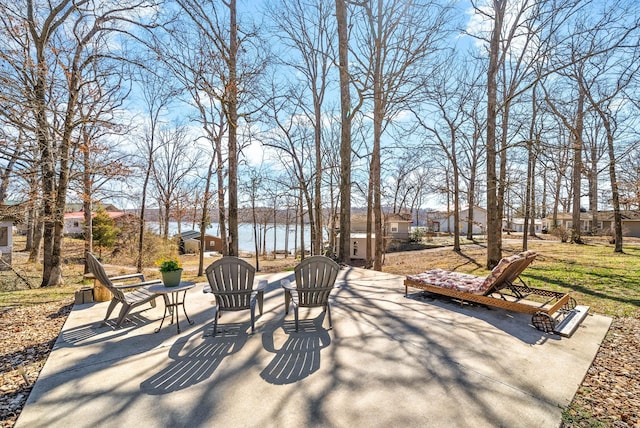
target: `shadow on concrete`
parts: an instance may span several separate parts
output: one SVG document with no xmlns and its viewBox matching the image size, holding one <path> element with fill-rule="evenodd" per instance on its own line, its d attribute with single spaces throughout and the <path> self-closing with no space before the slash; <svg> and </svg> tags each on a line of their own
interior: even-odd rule
<svg viewBox="0 0 640 428">
<path fill-rule="evenodd" d="M 146 309 L 128 314 L 121 326 L 116 326 L 116 318 L 105 321 L 98 321 L 63 330 L 56 345 L 57 347 L 76 346 L 86 346 L 94 343 L 98 343 L 112 340 L 115 338 L 125 336 L 134 330 L 148 324 L 158 321 L 155 317 L 150 318 L 145 315 Z"/>
<path fill-rule="evenodd" d="M 273 358 L 261 372 L 260 376 L 269 383 L 277 385 L 291 384 L 302 380 L 319 370 L 321 365 L 321 350 L 329 345 L 331 341 L 328 331 L 322 327 L 325 312 L 314 319 L 303 320 L 299 321 L 299 331 L 295 332 L 295 321 L 282 321 L 277 328 L 283 328 L 288 337 L 284 344 L 277 349 L 274 345 L 274 334 L 275 330 L 265 331 L 262 336 L 263 347 L 268 352 L 275 354 Z"/>
<path fill-rule="evenodd" d="M 531 318 L 528 314 L 517 313 L 472 302 L 464 302 L 445 296 L 436 295 L 421 291 L 422 292 L 409 293 L 407 297 L 412 300 L 435 306 L 483 321 L 487 324 L 487 328 L 496 328 L 527 344 L 540 344 L 545 341 L 550 340 L 560 341 L 561 337 L 554 334 L 541 332 L 531 325 Z"/>
<path fill-rule="evenodd" d="M 224 329 L 219 329 L 217 336 L 204 335 L 204 340 L 200 341 L 195 347 L 189 347 L 194 344 L 193 337 L 204 333 L 203 329 L 199 329 L 186 336 L 179 338 L 170 348 L 168 356 L 171 361 L 167 366 L 144 381 L 140 384 L 141 391 L 151 395 L 165 394 L 181 390 L 190 387 L 208 379 L 219 366 L 224 359 L 238 352 L 244 345 L 248 339 L 247 328 L 251 324 L 243 323 L 235 323 L 233 324 L 226 324 Z"/>
</svg>

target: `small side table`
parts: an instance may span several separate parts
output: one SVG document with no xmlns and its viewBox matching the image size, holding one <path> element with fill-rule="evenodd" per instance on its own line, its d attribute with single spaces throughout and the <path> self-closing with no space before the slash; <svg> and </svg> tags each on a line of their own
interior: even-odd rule
<svg viewBox="0 0 640 428">
<path fill-rule="evenodd" d="M 185 303 L 186 292 L 195 286 L 195 282 L 181 282 L 178 286 L 172 287 L 166 287 L 162 284 L 153 285 L 148 288 L 149 291 L 163 295 L 165 306 L 164 314 L 159 327 L 155 329 L 155 333 L 159 332 L 169 312 L 171 315 L 171 323 L 174 323 L 174 315 L 177 328 L 177 333 L 181 332 L 178 319 L 178 307 L 182 306 L 184 314 L 189 324 L 193 325 L 194 321 L 190 320 L 186 312 Z M 183 292 L 181 299 L 180 297 L 180 292 Z"/>
</svg>

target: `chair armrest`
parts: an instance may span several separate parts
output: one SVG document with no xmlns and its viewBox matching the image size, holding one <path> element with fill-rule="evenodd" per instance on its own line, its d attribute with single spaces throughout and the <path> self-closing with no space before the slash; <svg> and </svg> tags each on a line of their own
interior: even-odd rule
<svg viewBox="0 0 640 428">
<path fill-rule="evenodd" d="M 302 288 L 294 288 L 294 290 L 295 290 L 302 293 L 315 292 L 320 292 L 331 291 L 335 288 L 337 287 L 333 286 L 329 286 L 327 287 L 322 287 Z"/>
<path fill-rule="evenodd" d="M 286 279 L 282 279 L 281 282 L 281 286 L 287 290 L 295 290 L 296 288 L 294 284 L 292 284 L 290 280 Z"/>
<path fill-rule="evenodd" d="M 266 280 L 258 280 L 258 284 L 256 288 L 254 289 L 257 291 L 263 291 L 267 288 L 268 284 L 268 281 Z"/>
<path fill-rule="evenodd" d="M 109 279 L 113 281 L 128 279 L 132 279 L 136 278 L 140 280 L 142 282 L 146 281 L 145 280 L 144 274 L 140 273 L 133 273 L 135 274 L 130 274 L 114 276 L 110 276 Z"/>
<path fill-rule="evenodd" d="M 137 288 L 152 285 L 160 284 L 163 282 L 162 281 L 158 279 L 159 280 L 152 280 L 133 284 L 119 285 L 115 285 L 114 283 L 114 288 L 118 289 L 122 289 Z"/>
<path fill-rule="evenodd" d="M 212 293 L 213 291 L 209 283 L 206 283 L 203 287 L 203 293 Z"/>
</svg>

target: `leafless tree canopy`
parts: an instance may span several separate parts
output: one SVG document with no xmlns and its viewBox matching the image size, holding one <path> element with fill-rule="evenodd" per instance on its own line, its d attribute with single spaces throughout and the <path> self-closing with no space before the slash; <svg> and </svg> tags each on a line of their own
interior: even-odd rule
<svg viewBox="0 0 640 428">
<path fill-rule="evenodd" d="M 439 206 L 455 215 L 454 250 L 460 250 L 460 225 L 466 223 L 470 240 L 475 204 L 486 208 L 487 267 L 495 265 L 502 256 L 502 233 L 514 217 L 523 218 L 527 234 L 535 234 L 541 217 L 558 227 L 561 214 L 571 214 L 570 239 L 579 244 L 586 233 L 612 234 L 616 251 L 623 251 L 623 212 L 640 210 L 638 156 L 640 10 L 633 0 L 473 0 L 467 10 L 458 2 L 394 0 L 268 0 L 258 8 L 251 2 L 81 0 L 21 0 L 0 5 L 0 203 L 22 202 L 28 226 L 28 246 L 32 259 L 43 258 L 43 287 L 63 283 L 60 254 L 65 210 L 72 201 L 84 204 L 87 251 L 91 251 L 91 213 L 97 203 L 109 202 L 137 209 L 145 221 L 151 207 L 161 211 L 161 232 L 168 240 L 173 223 L 198 225 L 203 236 L 207 227 L 217 222 L 226 254 L 239 254 L 239 225 L 254 223 L 256 251 L 267 252 L 266 230 L 295 226 L 295 249 L 328 254 L 348 263 L 352 212 L 368 213 L 367 265 L 381 270 L 387 245 L 386 215 L 409 214 L 415 226 L 430 228 L 425 212 Z M 141 270 L 145 229 L 142 221 L 138 235 L 138 266 Z"/>
</svg>

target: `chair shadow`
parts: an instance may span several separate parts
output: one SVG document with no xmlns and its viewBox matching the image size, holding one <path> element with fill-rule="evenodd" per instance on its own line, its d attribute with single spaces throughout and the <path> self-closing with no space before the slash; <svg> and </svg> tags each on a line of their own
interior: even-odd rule
<svg viewBox="0 0 640 428">
<path fill-rule="evenodd" d="M 237 352 L 243 347 L 250 336 L 247 332 L 250 324 L 244 323 L 236 323 L 232 324 L 226 323 L 223 330 L 219 329 L 216 336 L 212 338 L 211 333 L 205 334 L 204 329 L 200 329 L 187 336 L 178 339 L 170 348 L 168 356 L 172 360 L 169 365 L 147 379 L 140 384 L 141 391 L 151 395 L 161 395 L 181 390 L 197 384 L 209 378 L 225 358 Z M 182 354 L 184 348 L 198 332 L 203 332 L 203 339 L 201 343 Z"/>
<path fill-rule="evenodd" d="M 62 331 L 57 347 L 88 345 L 114 339 L 114 338 L 127 335 L 132 330 L 157 321 L 157 319 L 146 317 L 143 311 L 128 314 L 127 317 L 121 326 L 117 326 L 115 318 L 104 321 L 96 321 L 89 324 L 85 324 Z"/>
<path fill-rule="evenodd" d="M 321 358 L 321 350 L 329 345 L 331 341 L 328 331 L 322 327 L 324 319 L 324 312 L 314 319 L 299 320 L 299 332 L 295 332 L 295 321 L 283 321 L 274 329 L 263 334 L 263 346 L 266 351 L 276 354 L 269 364 L 261 371 L 260 376 L 269 383 L 277 385 L 291 384 L 309 377 L 320 368 Z M 274 345 L 274 333 L 281 326 L 288 337 L 284 344 L 277 350 Z"/>
<path fill-rule="evenodd" d="M 560 336 L 540 331 L 531 325 L 529 315 L 472 302 L 461 302 L 455 298 L 429 293 L 425 291 L 418 291 L 420 292 L 408 293 L 407 298 L 436 306 L 484 321 L 525 343 L 532 344 L 538 344 L 550 340 L 561 340 Z M 503 314 L 503 317 L 498 317 L 496 310 Z M 510 321 L 505 320 L 504 318 L 510 318 Z"/>
</svg>

